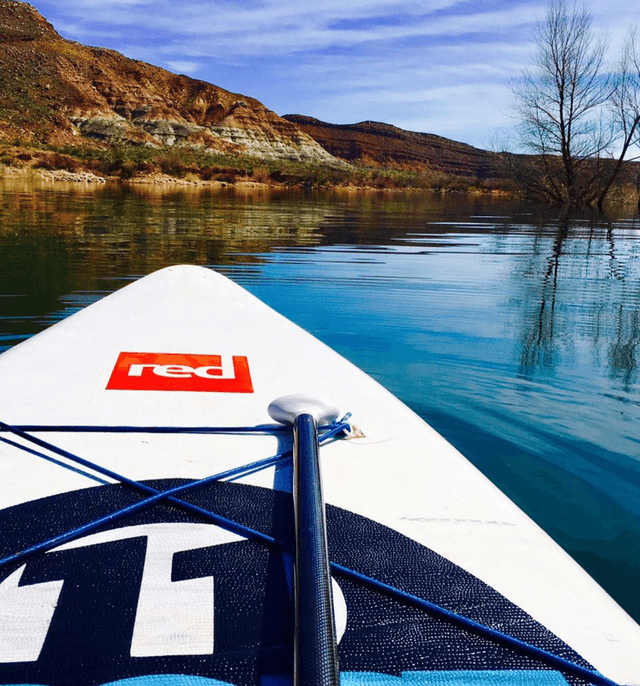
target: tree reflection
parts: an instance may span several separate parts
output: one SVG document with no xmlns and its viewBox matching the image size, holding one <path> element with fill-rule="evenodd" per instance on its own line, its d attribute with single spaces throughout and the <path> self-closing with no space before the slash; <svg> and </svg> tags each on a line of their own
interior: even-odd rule
<svg viewBox="0 0 640 686">
<path fill-rule="evenodd" d="M 636 383 L 640 350 L 640 272 L 637 267 L 639 255 L 636 236 L 627 231 L 636 228 L 636 222 L 620 227 L 601 215 L 579 217 L 566 215 L 553 222 L 541 220 L 533 236 L 533 245 L 524 269 L 516 270 L 515 275 L 524 285 L 519 353 L 519 376 L 528 379 L 540 373 L 550 372 L 563 358 L 574 354 L 577 347 L 584 354 L 584 342 L 588 343 L 592 353 L 601 364 L 605 363 L 611 376 L 626 392 Z"/>
<path fill-rule="evenodd" d="M 552 254 L 546 258 L 547 265 L 540 283 L 539 292 L 535 300 L 537 304 L 537 311 L 529 319 L 530 325 L 524 329 L 520 362 L 520 376 L 527 376 L 533 370 L 539 367 L 553 367 L 555 355 L 555 345 L 554 341 L 556 300 L 558 287 L 558 274 L 563 245 L 568 235 L 570 221 L 566 218 L 560 222 L 553 245 Z M 540 256 L 540 249 L 535 249 L 533 255 Z"/>
</svg>

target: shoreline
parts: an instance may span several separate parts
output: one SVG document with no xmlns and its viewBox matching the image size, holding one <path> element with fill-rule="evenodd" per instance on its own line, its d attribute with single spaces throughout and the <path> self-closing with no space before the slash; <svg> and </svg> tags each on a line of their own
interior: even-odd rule
<svg viewBox="0 0 640 686">
<path fill-rule="evenodd" d="M 46 188 L 69 183 L 77 189 L 95 189 L 111 185 L 125 187 L 164 190 L 235 190 L 244 192 L 257 191 L 315 191 L 374 194 L 410 194 L 459 195 L 527 201 L 519 191 L 496 188 L 482 188 L 471 185 L 464 187 L 445 187 L 389 186 L 336 183 L 293 183 L 279 182 L 272 179 L 263 181 L 253 180 L 249 177 L 225 181 L 217 179 L 203 179 L 188 173 L 185 178 L 159 173 L 145 173 L 126 178 L 115 175 L 100 175 L 87 170 L 44 169 L 31 165 L 18 166 L 3 164 L 0 160 L 0 187 L 7 182 L 32 182 Z M 640 207 L 637 189 L 626 186 L 614 190 L 606 205 L 611 206 Z"/>
<path fill-rule="evenodd" d="M 130 178 L 123 178 L 116 176 L 99 175 L 87 170 L 70 171 L 63 169 L 45 169 L 31 166 L 0 165 L 0 183 L 6 180 L 34 180 L 45 183 L 68 183 L 93 187 L 100 187 L 107 184 L 115 184 L 127 186 L 199 188 L 204 189 L 254 189 L 258 190 L 279 189 L 316 190 L 379 193 L 385 192 L 400 193 L 404 192 L 415 193 L 419 192 L 430 193 L 460 193 L 468 195 L 499 196 L 505 197 L 514 196 L 512 191 L 497 189 L 486 189 L 434 188 L 406 186 L 402 187 L 383 187 L 372 185 L 287 183 L 272 181 L 239 180 L 225 181 L 214 179 L 202 179 L 190 174 L 188 178 L 182 178 L 160 173 L 134 176 Z"/>
<path fill-rule="evenodd" d="M 468 177 L 444 173 L 435 169 L 418 169 L 395 167 L 360 166 L 343 161 L 334 166 L 308 161 L 265 158 L 243 155 L 232 155 L 184 146 L 156 149 L 128 145 L 104 146 L 85 144 L 74 146 L 41 146 L 0 141 L 0 176 L 11 177 L 33 174 L 49 180 L 98 185 L 109 182 L 128 184 L 194 186 L 213 188 L 236 187 L 322 189 L 328 190 L 341 189 L 376 191 L 395 191 L 460 192 L 478 194 L 513 195 L 515 190 L 505 179 Z"/>
</svg>

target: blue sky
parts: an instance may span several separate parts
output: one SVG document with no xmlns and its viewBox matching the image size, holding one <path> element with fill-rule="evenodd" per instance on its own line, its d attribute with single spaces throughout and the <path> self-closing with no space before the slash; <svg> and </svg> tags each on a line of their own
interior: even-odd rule
<svg viewBox="0 0 640 686">
<path fill-rule="evenodd" d="M 256 98 L 279 114 L 298 113 L 340 124 L 369 120 L 382 121 L 410 130 L 432 133 L 486 148 L 510 126 L 510 82 L 532 61 L 535 23 L 545 15 L 546 0 L 243 0 L 30 0 L 64 37 L 90 45 L 112 48 L 132 57 Z M 640 3 L 627 0 L 595 0 L 587 5 L 594 15 L 594 27 L 608 36 L 613 57 L 631 24 L 640 24 Z"/>
</svg>

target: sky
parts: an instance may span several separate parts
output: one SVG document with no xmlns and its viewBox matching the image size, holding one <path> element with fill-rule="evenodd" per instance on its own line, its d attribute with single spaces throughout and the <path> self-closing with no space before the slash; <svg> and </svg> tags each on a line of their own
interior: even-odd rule
<svg viewBox="0 0 640 686">
<path fill-rule="evenodd" d="M 533 62 L 535 26 L 545 16 L 547 0 L 221 0 L 29 0 L 63 37 L 89 45 L 111 48 L 131 57 L 203 80 L 236 93 L 255 97 L 278 114 L 302 114 L 340 125 L 369 120 L 384 122 L 412 131 L 432 133 L 483 148 L 492 148 L 508 135 L 513 124 L 511 93 L 514 81 Z M 608 37 L 612 61 L 632 24 L 640 26 L 640 3 L 627 0 L 594 0 L 586 5 L 592 13 L 594 30 Z"/>
</svg>

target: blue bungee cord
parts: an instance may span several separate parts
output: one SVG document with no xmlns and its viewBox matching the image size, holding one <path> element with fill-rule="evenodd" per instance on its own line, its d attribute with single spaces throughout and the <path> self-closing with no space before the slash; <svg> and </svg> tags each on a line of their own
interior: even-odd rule
<svg viewBox="0 0 640 686">
<path fill-rule="evenodd" d="M 235 427 L 101 427 L 97 426 L 73 427 L 34 425 L 12 426 L 0 421 L 0 431 L 9 432 L 78 464 L 98 472 L 149 496 L 138 502 L 0 560 L 0 568 L 84 535 L 106 524 L 160 501 L 166 500 L 186 511 L 243 537 L 289 553 L 293 552 L 292 546 L 273 537 L 180 499 L 175 496 L 220 480 L 254 472 L 290 458 L 291 450 L 264 459 L 164 491 L 160 491 L 82 458 L 39 438 L 29 435 L 25 430 L 138 433 L 266 433 L 271 430 L 282 430 L 281 426 Z M 330 562 L 332 574 L 350 580 L 472 633 L 519 652 L 567 675 L 583 679 L 596 686 L 619 686 L 617 683 L 590 669 L 472 620 L 426 600 L 337 563 Z M 328 427 L 319 440 L 321 445 L 351 429 L 347 414 L 342 420 Z M 0 437 L 0 441 L 45 459 L 51 458 L 26 446 Z M 55 460 L 56 463 L 93 478 L 97 477 Z"/>
<path fill-rule="evenodd" d="M 109 485 L 112 483 L 95 475 L 66 463 L 61 461 L 51 456 L 6 438 L 0 436 L 0 442 L 1 442 L 24 451 L 28 453 L 39 457 L 45 460 L 64 468 L 96 481 L 104 485 Z"/>
<path fill-rule="evenodd" d="M 228 477 L 244 476 L 279 463 L 291 457 L 291 451 L 286 451 L 280 454 L 242 466 L 168 489 L 101 517 L 95 519 L 88 523 L 29 547 L 19 552 L 0 559 L 0 568 L 11 563 L 19 562 L 39 552 L 45 552 L 62 544 L 93 532 L 103 525 L 112 523 L 120 519 L 168 498 L 191 491 Z M 11 444 L 21 447 L 17 444 L 11 442 Z"/>
<path fill-rule="evenodd" d="M 145 426 L 117 426 L 95 425 L 13 425 L 12 429 L 17 429 L 25 432 L 82 433 L 119 433 L 182 434 L 264 434 L 269 435 L 279 432 L 286 432 L 288 427 L 278 424 L 264 424 L 253 426 L 213 427 L 207 426 L 175 426 L 171 427 Z M 6 425 L 0 426 L 0 431 L 7 431 Z"/>
<path fill-rule="evenodd" d="M 218 523 L 218 516 L 189 503 L 175 498 L 175 496 L 224 479 L 229 480 L 249 475 L 289 459 L 292 454 L 290 450 L 179 486 L 163 491 L 159 491 L 139 482 L 130 479 L 36 437 L 28 435 L 22 427 L 12 426 L 0 421 L 0 430 L 12 433 L 64 457 L 111 478 L 136 490 L 144 492 L 151 495 L 133 504 L 37 544 L 19 552 L 0 559 L 0 568 L 8 564 L 17 562 L 39 552 L 44 552 L 64 543 L 94 531 L 104 524 L 108 524 L 160 501 L 166 500 L 202 517 L 207 512 L 207 519 L 215 518 L 213 523 Z M 111 485 L 110 483 L 94 475 L 62 462 L 22 444 L 0 437 L 0 441 L 93 479 L 103 484 Z M 233 433 L 264 433 L 269 429 L 265 425 L 254 427 L 232 427 L 228 428 L 198 427 L 198 432 Z M 349 424 L 342 420 L 334 424 L 323 427 L 324 431 L 319 442 L 323 444 L 350 428 Z M 236 533 L 252 539 L 258 533 L 236 523 Z M 117 431 L 124 427 L 90 427 L 91 431 Z M 276 538 L 269 541 L 265 539 L 259 542 L 275 545 Z M 128 433 L 132 433 L 132 427 L 126 427 Z M 279 430 L 283 428 L 279 425 L 272 428 Z M 70 426 L 62 430 L 72 430 Z M 142 427 L 141 432 L 147 432 Z"/>
<path fill-rule="evenodd" d="M 486 638 L 498 644 L 515 650 L 521 654 L 539 661 L 565 674 L 584 679 L 597 686 L 619 686 L 617 683 L 592 670 L 533 645 L 446 609 L 439 605 L 433 603 L 345 566 L 333 562 L 329 564 L 334 575 L 348 579 L 424 612 L 429 615 L 438 618 L 481 637 Z"/>
</svg>

